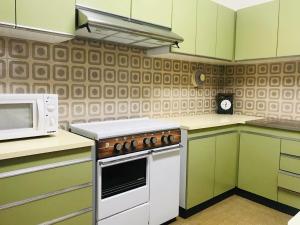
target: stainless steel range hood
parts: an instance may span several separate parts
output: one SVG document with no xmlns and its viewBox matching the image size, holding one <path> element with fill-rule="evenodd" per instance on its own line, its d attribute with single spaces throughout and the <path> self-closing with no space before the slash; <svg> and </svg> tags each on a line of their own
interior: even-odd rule
<svg viewBox="0 0 300 225">
<path fill-rule="evenodd" d="M 182 42 L 183 38 L 178 35 L 174 33 L 168 28 L 166 28 L 148 24 L 122 17 L 119 17 L 93 10 L 77 6 L 77 25 L 76 36 L 89 38 L 135 46 L 146 48 L 155 48 L 163 46 L 178 45 L 178 43 Z"/>
</svg>

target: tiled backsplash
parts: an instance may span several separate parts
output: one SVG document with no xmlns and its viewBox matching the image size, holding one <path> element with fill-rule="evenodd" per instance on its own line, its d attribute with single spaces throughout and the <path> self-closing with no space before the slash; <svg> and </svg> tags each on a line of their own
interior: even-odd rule
<svg viewBox="0 0 300 225">
<path fill-rule="evenodd" d="M 225 75 L 224 88 L 226 92 L 231 92 L 235 93 L 235 111 L 244 114 L 261 116 L 278 118 L 293 119 L 300 120 L 300 61 L 293 61 L 277 62 L 244 65 L 226 66 L 225 71 Z"/>
<path fill-rule="evenodd" d="M 152 117 L 163 117 L 183 115 L 193 115 L 211 112 L 215 110 L 215 95 L 222 86 L 223 66 L 147 57 L 143 51 L 139 49 L 120 46 L 93 41 L 75 40 L 60 44 L 50 44 L 0 37 L 0 93 L 59 93 L 59 111 L 60 123 L 62 127 L 67 127 L 70 122 L 81 122 L 123 118 L 147 116 Z M 196 68 L 202 69 L 208 76 L 206 83 L 202 88 L 194 88 L 191 84 L 191 77 Z"/>
</svg>

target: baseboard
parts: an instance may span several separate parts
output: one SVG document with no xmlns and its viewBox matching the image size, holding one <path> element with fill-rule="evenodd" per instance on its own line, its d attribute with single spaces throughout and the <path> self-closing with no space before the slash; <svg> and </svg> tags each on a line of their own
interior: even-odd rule
<svg viewBox="0 0 300 225">
<path fill-rule="evenodd" d="M 187 218 L 209 207 L 231 196 L 235 194 L 236 191 L 235 188 L 226 192 L 211 199 L 193 207 L 189 209 L 185 209 L 180 207 L 179 210 L 179 216 L 183 218 Z"/>
<path fill-rule="evenodd" d="M 252 193 L 238 188 L 236 188 L 236 192 L 235 194 L 250 200 L 266 206 L 268 207 L 276 210 L 293 216 L 297 214 L 299 211 L 299 209 L 294 208 L 290 206 L 280 203 L 276 201 L 271 200 L 266 198 Z"/>
<path fill-rule="evenodd" d="M 268 207 L 276 210 L 293 216 L 297 214 L 299 211 L 299 209 L 294 208 L 284 204 L 268 199 L 252 193 L 242 190 L 238 188 L 234 188 L 226 192 L 207 201 L 193 207 L 189 209 L 179 208 L 179 216 L 183 218 L 187 218 L 223 200 L 233 195 L 237 195 L 258 203 Z"/>
</svg>

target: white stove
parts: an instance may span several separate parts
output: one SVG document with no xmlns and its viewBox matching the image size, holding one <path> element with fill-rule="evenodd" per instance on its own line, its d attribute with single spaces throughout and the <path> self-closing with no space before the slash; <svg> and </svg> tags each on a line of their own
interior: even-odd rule
<svg viewBox="0 0 300 225">
<path fill-rule="evenodd" d="M 179 187 L 180 165 L 180 150 L 181 132 L 177 124 L 146 118 L 133 119 L 79 124 L 71 125 L 71 131 L 78 134 L 95 140 L 95 152 L 96 174 L 95 178 L 96 184 L 96 219 L 97 225 L 159 225 L 177 217 L 179 208 Z"/>
</svg>

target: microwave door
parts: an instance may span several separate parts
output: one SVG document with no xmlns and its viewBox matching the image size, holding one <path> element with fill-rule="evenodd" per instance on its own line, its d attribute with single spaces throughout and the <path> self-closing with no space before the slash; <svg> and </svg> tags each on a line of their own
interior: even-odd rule
<svg viewBox="0 0 300 225">
<path fill-rule="evenodd" d="M 11 100 L 8 102 L 0 101 L 0 133 L 1 139 L 7 139 L 16 138 L 35 135 L 39 129 L 39 121 L 41 121 L 38 114 L 38 102 L 34 100 Z"/>
</svg>

